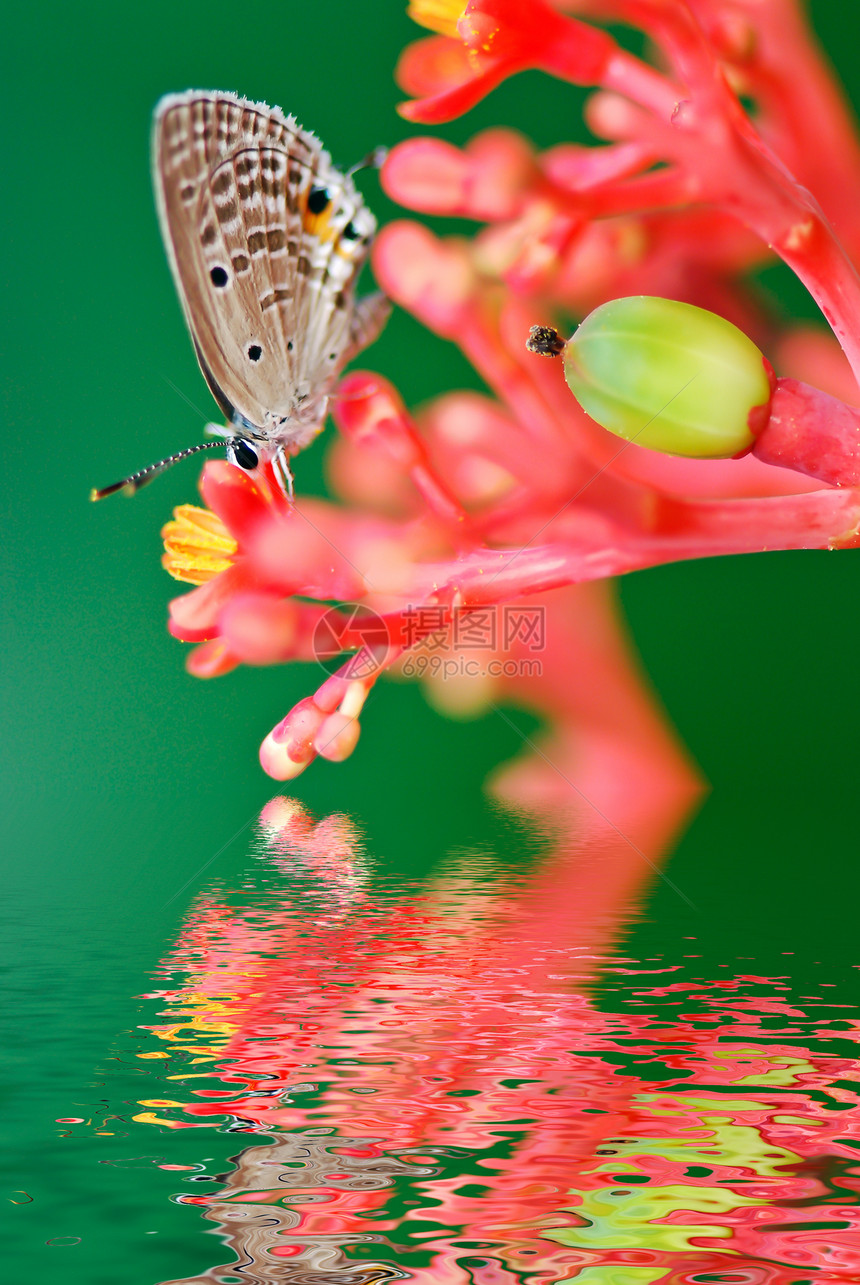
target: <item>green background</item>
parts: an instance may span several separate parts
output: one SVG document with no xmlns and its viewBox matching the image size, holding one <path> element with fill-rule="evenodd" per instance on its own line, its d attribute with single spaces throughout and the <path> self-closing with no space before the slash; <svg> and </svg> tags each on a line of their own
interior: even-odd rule
<svg viewBox="0 0 860 1285">
<path fill-rule="evenodd" d="M 205 1265 L 188 1241 L 188 1213 L 165 1205 L 168 1182 L 136 1202 L 84 1141 L 57 1139 L 56 1117 L 85 1114 L 72 1104 L 103 1092 L 93 1074 L 137 1021 L 134 1003 L 196 890 L 215 873 L 229 883 L 246 863 L 251 821 L 275 789 L 257 766 L 257 745 L 269 727 L 317 681 L 302 668 L 246 670 L 208 684 L 183 671 L 183 647 L 165 633 L 165 604 L 176 590 L 159 565 L 159 528 L 175 504 L 195 499 L 195 465 L 180 466 L 133 500 L 89 505 L 88 490 L 194 441 L 215 409 L 196 366 L 164 257 L 152 202 L 148 160 L 150 111 L 161 93 L 193 86 L 226 88 L 282 105 L 319 134 L 341 165 L 415 132 L 396 116 L 392 68 L 399 49 L 418 34 L 396 2 L 246 5 L 158 0 L 132 12 L 105 4 L 15 6 L 4 42 L 4 422 L 2 473 L 4 893 L 0 907 L 11 974 L 5 1017 L 9 1191 L 28 1190 L 32 1205 L 11 1206 L 21 1260 L 8 1279 L 145 1282 Z M 714 789 L 674 856 L 671 874 L 698 908 L 692 911 L 662 885 L 631 932 L 631 953 L 668 955 L 691 933 L 714 968 L 739 954 L 775 962 L 795 950 L 798 968 L 851 980 L 857 901 L 858 555 L 812 552 L 714 560 L 630 576 L 621 589 L 636 644 L 671 716 Z M 366 713 L 360 749 L 344 766 L 318 765 L 289 790 L 321 816 L 336 809 L 356 816 L 381 867 L 420 875 L 452 848 L 483 844 L 510 856 L 530 846 L 486 803 L 480 784 L 490 768 L 520 750 L 518 736 L 497 717 L 450 725 L 427 708 L 417 687 L 382 683 Z M 458 142 L 491 123 L 516 124 L 543 146 L 575 134 L 582 95 L 531 74 L 505 86 L 465 119 L 437 131 Z M 395 379 L 409 404 L 475 380 L 460 353 L 398 313 L 365 363 Z M 837 0 L 816 0 L 813 19 L 853 97 L 860 98 L 860 14 Z M 320 443 L 301 462 L 300 487 L 320 488 Z M 382 221 L 397 214 L 369 174 L 361 182 Z M 76 1248 L 45 1248 L 50 1236 L 79 1235 L 92 1230 Z M 801 295 L 776 272 L 771 283 L 802 309 Z M 148 1146 L 134 1138 L 117 1154 L 132 1155 Z"/>
</svg>

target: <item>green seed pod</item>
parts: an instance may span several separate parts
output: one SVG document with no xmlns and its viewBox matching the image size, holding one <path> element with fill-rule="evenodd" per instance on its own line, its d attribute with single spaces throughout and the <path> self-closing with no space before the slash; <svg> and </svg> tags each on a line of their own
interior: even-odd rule
<svg viewBox="0 0 860 1285">
<path fill-rule="evenodd" d="M 627 440 L 652 449 L 676 455 L 700 458 L 726 458 L 745 452 L 754 442 L 753 428 L 760 428 L 766 420 L 772 392 L 772 372 L 762 353 L 743 332 L 719 316 L 689 304 L 656 297 L 640 296 L 611 300 L 588 315 L 565 346 L 563 356 L 566 383 L 586 412 L 605 428 Z"/>
</svg>

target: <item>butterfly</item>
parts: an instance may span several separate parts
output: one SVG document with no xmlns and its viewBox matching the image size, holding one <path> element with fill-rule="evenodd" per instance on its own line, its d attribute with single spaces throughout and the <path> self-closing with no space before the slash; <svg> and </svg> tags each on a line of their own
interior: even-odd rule
<svg viewBox="0 0 860 1285">
<path fill-rule="evenodd" d="M 190 91 L 163 97 L 155 109 L 152 160 L 157 209 L 168 258 L 201 370 L 228 424 L 208 428 L 225 439 L 228 459 L 252 474 L 270 464 L 283 491 L 293 494 L 288 458 L 306 446 L 322 428 L 335 382 L 344 366 L 380 333 L 391 307 L 382 293 L 356 298 L 356 280 L 369 253 L 376 224 L 349 172 L 338 171 L 316 137 L 280 110 L 224 92 Z M 92 494 L 98 500 L 119 490 L 132 494 L 178 460 L 219 444 L 209 441 L 183 450 Z M 361 164 L 381 164 L 384 154 L 381 148 Z"/>
</svg>

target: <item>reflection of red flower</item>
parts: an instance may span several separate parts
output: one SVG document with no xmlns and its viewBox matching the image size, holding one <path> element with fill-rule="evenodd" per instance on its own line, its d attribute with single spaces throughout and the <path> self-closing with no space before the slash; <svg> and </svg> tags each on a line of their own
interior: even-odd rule
<svg viewBox="0 0 860 1285">
<path fill-rule="evenodd" d="M 290 510 L 230 465 L 207 465 L 201 485 L 210 514 L 185 509 L 169 530 L 168 567 L 182 579 L 210 578 L 171 606 L 171 630 L 186 641 L 204 641 L 188 664 L 199 675 L 219 674 L 234 665 L 313 659 L 314 628 L 332 603 L 362 603 L 386 622 L 391 666 L 419 642 L 406 625 L 419 612 L 435 613 L 443 634 L 459 612 L 536 599 L 547 604 L 547 644 L 542 680 L 526 684 L 517 676 L 427 683 L 440 707 L 465 714 L 513 697 L 556 723 L 554 768 L 582 770 L 604 732 L 604 717 L 589 697 L 594 635 L 612 639 L 613 667 L 601 665 L 601 700 L 614 710 L 613 737 L 668 738 L 644 694 L 628 704 L 649 717 L 625 724 L 620 694 L 635 686 L 609 597 L 586 583 L 680 559 L 762 550 L 853 546 L 860 530 L 860 416 L 853 370 L 860 370 L 860 282 L 848 255 L 860 252 L 860 216 L 853 201 L 860 151 L 843 107 L 791 6 L 774 0 L 729 23 L 720 6 L 638 0 L 591 3 L 587 22 L 541 0 L 415 0 L 412 15 L 437 33 L 406 53 L 400 75 L 421 97 L 408 110 L 418 120 L 442 119 L 465 109 L 502 77 L 527 66 L 600 89 L 587 108 L 600 147 L 562 145 L 542 154 L 512 131 L 490 130 L 459 150 L 443 140 L 419 137 L 396 146 L 382 169 L 382 184 L 404 207 L 483 223 L 474 239 L 440 239 L 416 221 L 396 221 L 382 231 L 375 248 L 375 273 L 390 296 L 436 334 L 459 345 L 491 394 L 444 392 L 414 422 L 395 389 L 378 375 L 354 371 L 342 382 L 334 413 L 342 435 L 329 456 L 330 482 L 341 503 L 301 500 Z M 741 460 L 691 462 L 620 444 L 576 407 L 556 366 L 524 351 L 529 327 L 558 313 L 581 315 L 610 297 L 640 293 L 669 296 L 717 311 L 748 331 L 782 373 L 751 453 Z M 344 666 L 284 718 L 262 743 L 262 764 L 275 778 L 290 779 L 316 756 L 344 759 L 358 740 L 358 717 L 379 671 L 358 674 Z M 779 326 L 747 284 L 749 271 L 768 261 L 773 249 L 801 276 L 831 322 L 835 335 Z M 602 15 L 638 25 L 661 51 L 661 70 L 625 52 L 592 20 Z M 554 776 L 543 764 L 540 785 L 529 768 L 519 781 L 546 795 Z M 344 649 L 362 645 L 344 613 Z M 758 104 L 755 127 L 741 106 L 741 93 Z"/>
<path fill-rule="evenodd" d="M 317 824 L 291 800 L 273 800 L 260 818 L 268 858 L 282 873 L 257 896 L 206 894 L 199 899 L 163 969 L 172 980 L 155 1034 L 173 1060 L 166 1068 L 169 1097 L 145 1099 L 138 1121 L 176 1129 L 221 1127 L 226 1116 L 251 1137 L 220 1191 L 180 1197 L 203 1208 L 260 1281 L 284 1278 L 269 1267 L 272 1250 L 292 1247 L 298 1281 L 324 1249 L 343 1273 L 373 1264 L 349 1251 L 372 1227 L 375 1245 L 422 1285 L 463 1281 L 464 1255 L 481 1285 L 521 1280 L 623 1279 L 637 1265 L 653 1280 L 690 1280 L 692 1272 L 791 1285 L 805 1269 L 848 1285 L 860 1269 L 855 1163 L 860 1127 L 853 1048 L 860 1031 L 841 1006 L 828 1015 L 789 1003 L 784 980 L 754 975 L 674 981 L 675 967 L 615 957 L 612 944 L 662 855 L 678 814 L 665 800 L 631 804 L 619 786 L 618 816 L 637 848 L 606 823 L 585 833 L 577 817 L 546 861 L 526 882 L 485 862 L 450 866 L 419 890 L 373 881 L 350 821 L 334 815 Z M 629 974 L 637 983 L 626 1012 L 593 1002 L 588 985 L 599 974 L 607 984 Z M 815 1214 L 830 1221 L 825 1241 Z"/>
</svg>

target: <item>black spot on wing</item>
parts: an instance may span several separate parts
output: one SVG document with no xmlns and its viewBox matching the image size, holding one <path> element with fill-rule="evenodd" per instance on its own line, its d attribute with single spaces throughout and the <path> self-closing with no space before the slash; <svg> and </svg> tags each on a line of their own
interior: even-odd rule
<svg viewBox="0 0 860 1285">
<path fill-rule="evenodd" d="M 324 212 L 330 203 L 331 198 L 327 189 L 323 187 L 316 186 L 312 187 L 307 200 L 307 208 L 313 214 L 318 215 Z"/>
</svg>

